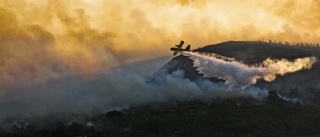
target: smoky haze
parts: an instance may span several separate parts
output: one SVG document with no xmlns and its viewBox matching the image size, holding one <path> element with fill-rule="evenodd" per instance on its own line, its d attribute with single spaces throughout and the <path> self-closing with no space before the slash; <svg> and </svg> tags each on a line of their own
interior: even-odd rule
<svg viewBox="0 0 320 137">
<path fill-rule="evenodd" d="M 192 81 L 184 77 L 185 74 L 183 70 L 176 71 L 171 74 L 166 74 L 166 73 L 156 76 L 154 81 L 150 81 L 150 75 L 137 71 L 132 67 L 132 72 L 123 72 L 121 67 L 116 69 L 111 73 L 99 73 L 99 77 L 93 80 L 89 80 L 80 76 L 72 76 L 65 78 L 61 78 L 56 80 L 48 81 L 44 84 L 40 84 L 11 91 L 4 95 L 0 103 L 1 114 L 5 116 L 21 116 L 53 114 L 68 114 L 72 113 L 89 114 L 97 114 L 109 111 L 113 109 L 122 108 L 133 106 L 142 105 L 147 103 L 164 102 L 169 102 L 178 100 L 185 101 L 197 99 L 208 100 L 218 98 L 243 97 L 252 96 L 259 99 L 266 97 L 268 91 L 260 88 L 258 92 L 256 87 L 249 87 L 246 91 L 230 92 L 226 92 L 228 86 L 221 82 L 219 83 L 212 83 L 211 81 L 204 79 L 199 79 L 196 81 Z M 150 62 L 138 63 L 139 67 L 145 67 L 150 66 Z M 124 69 L 128 69 L 126 65 Z M 159 68 L 156 64 L 155 66 Z"/>
<path fill-rule="evenodd" d="M 152 0 L 148 1 L 140 0 L 133 1 L 127 0 L 120 1 L 108 0 L 101 1 L 75 0 L 64 1 L 60 0 L 35 0 L 19 1 L 14 0 L 10 1 L 1 1 L 0 6 L 0 92 L 1 105 L 9 109 L 14 109 L 15 104 L 25 104 L 29 106 L 19 108 L 55 108 L 66 95 L 72 95 L 79 85 L 99 79 L 102 74 L 107 73 L 111 75 L 115 68 L 140 61 L 144 61 L 169 55 L 168 48 L 181 39 L 188 41 L 194 48 L 210 43 L 215 43 L 227 40 L 255 40 L 259 39 L 277 41 L 320 43 L 319 12 L 319 3 L 315 0 L 306 1 L 302 0 L 284 1 L 256 1 L 246 0 L 242 1 L 232 0 L 228 1 L 220 0 L 205 0 L 201 1 L 183 0 L 174 0 L 162 1 Z M 137 70 L 127 66 L 124 73 L 137 72 Z M 77 104 L 78 100 L 74 99 L 71 104 Z M 35 103 L 24 103 L 34 99 Z M 160 61 L 157 66 L 161 66 L 164 61 Z M 145 74 L 136 81 L 144 79 Z M 153 66 L 149 71 L 155 71 Z M 43 107 L 37 107 L 40 103 Z M 129 83 L 136 80 L 132 79 Z M 121 93 L 113 93 L 117 95 Z"/>
</svg>

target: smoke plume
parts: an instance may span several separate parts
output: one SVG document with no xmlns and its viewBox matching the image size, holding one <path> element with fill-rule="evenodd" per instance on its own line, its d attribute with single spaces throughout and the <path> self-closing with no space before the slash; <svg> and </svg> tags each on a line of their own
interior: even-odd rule
<svg viewBox="0 0 320 137">
<path fill-rule="evenodd" d="M 1 0 L 0 6 L 0 105 L 5 106 L 9 104 L 33 104 L 33 107 L 19 107 L 23 108 L 60 108 L 59 102 L 71 102 L 68 104 L 75 104 L 80 101 L 68 101 L 67 97 L 75 92 L 76 87 L 100 78 L 105 72 L 112 73 L 114 69 L 141 61 L 145 61 L 169 55 L 168 48 L 182 39 L 191 44 L 192 48 L 228 40 L 266 40 L 310 43 L 320 43 L 320 28 L 318 24 L 320 19 L 319 2 L 315 0 L 254 1 L 250 0 L 203 0 L 199 1 L 189 0 L 168 0 L 164 1 L 154 0 L 123 0 L 119 1 L 111 0 L 70 0 L 66 1 L 60 0 Z M 269 65 L 271 71 L 265 74 L 259 73 L 258 77 L 272 80 L 274 75 L 281 75 L 280 71 L 290 72 L 287 70 L 278 70 L 277 66 Z M 94 101 L 96 96 L 89 96 L 93 106 L 103 106 L 101 102 Z M 242 87 L 254 82 L 255 78 L 243 83 L 235 82 Z M 124 73 L 131 73 L 137 71 L 127 66 Z M 117 95 L 124 90 L 114 90 L 110 95 Z M 151 73 L 156 67 L 149 69 L 147 64 L 145 72 Z M 105 86 L 112 88 L 111 81 L 106 81 Z M 128 82 L 128 86 L 135 80 L 140 80 L 145 78 L 138 78 Z M 159 61 L 157 66 L 161 66 L 164 61 Z M 250 76 L 257 76 L 251 72 Z M 263 68 L 255 70 L 260 72 Z M 91 90 L 92 94 L 98 93 Z M 36 106 L 40 103 L 44 106 Z M 1 107 L 0 112 L 5 110 Z M 12 106 L 6 108 L 16 108 Z M 294 61 L 291 65 L 295 66 Z M 272 64 L 282 62 L 278 61 Z"/>
<path fill-rule="evenodd" d="M 48 80 L 66 77 L 72 75 L 79 75 L 90 78 L 96 73 L 121 65 L 168 55 L 167 48 L 178 40 L 185 39 L 195 48 L 210 43 L 215 43 L 228 40 L 264 40 L 296 42 L 305 42 L 319 43 L 320 32 L 319 23 L 319 3 L 315 0 L 306 1 L 302 0 L 278 1 L 256 1 L 246 0 L 242 1 L 206 0 L 199 1 L 185 0 L 151 1 L 138 0 L 134 2 L 127 0 L 120 1 L 106 0 L 102 1 L 74 0 L 65 1 L 59 0 L 30 0 L 26 1 L 1 1 L 0 6 L 0 16 L 1 20 L 0 37 L 0 93 L 4 94 L 13 88 L 24 87 L 46 82 Z M 237 20 L 236 25 L 233 20 Z"/>
<path fill-rule="evenodd" d="M 212 77 L 225 80 L 225 84 L 229 85 L 229 89 L 240 88 L 244 88 L 248 86 L 256 83 L 258 79 L 263 79 L 270 82 L 274 80 L 277 75 L 283 75 L 294 72 L 304 69 L 309 69 L 313 66 L 311 65 L 316 62 L 316 57 L 310 57 L 300 58 L 296 59 L 292 62 L 285 59 L 277 60 L 273 60 L 269 58 L 260 65 L 253 66 L 249 66 L 233 60 L 230 62 L 222 59 L 226 59 L 228 58 L 219 56 L 213 54 L 209 55 L 204 55 L 200 53 L 186 52 L 182 52 L 182 54 L 188 57 L 194 61 L 194 65 L 200 73 L 204 74 L 205 77 Z M 220 57 L 220 59 L 216 58 Z"/>
<path fill-rule="evenodd" d="M 173 102 L 177 100 L 184 101 L 195 100 L 195 99 L 211 101 L 217 98 L 224 99 L 238 97 L 253 97 L 257 99 L 264 99 L 267 95 L 267 90 L 254 87 L 250 87 L 245 90 L 236 90 L 232 92 L 227 91 L 228 87 L 221 82 L 215 83 L 205 79 L 200 79 L 193 81 L 185 78 L 184 70 L 178 70 L 170 74 L 162 74 L 157 76 L 155 81 L 149 81 L 149 77 L 144 77 L 135 73 L 127 74 L 123 73 L 101 74 L 101 78 L 91 81 L 85 81 L 85 83 L 77 78 L 65 80 L 60 79 L 61 83 L 50 82 L 45 86 L 40 85 L 35 87 L 25 88 L 21 91 L 9 92 L 4 99 L 0 101 L 0 115 L 9 116 L 28 116 L 50 114 L 67 114 L 72 113 L 83 114 L 98 114 L 106 112 L 116 108 L 123 108 L 151 103 L 168 102 Z M 72 81 L 75 81 L 75 85 Z"/>
</svg>

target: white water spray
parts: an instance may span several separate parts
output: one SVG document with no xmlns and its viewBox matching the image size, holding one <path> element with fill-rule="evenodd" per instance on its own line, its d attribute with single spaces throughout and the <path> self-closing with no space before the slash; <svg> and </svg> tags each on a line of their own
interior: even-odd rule
<svg viewBox="0 0 320 137">
<path fill-rule="evenodd" d="M 201 53 L 193 52 L 182 52 L 183 55 L 188 57 L 193 60 L 194 65 L 193 66 L 197 68 L 197 71 L 202 74 L 206 77 L 212 77 L 225 80 L 225 84 L 229 86 L 229 89 L 245 88 L 250 85 L 255 84 L 258 79 L 263 79 L 270 82 L 274 80 L 277 75 L 283 75 L 294 72 L 304 69 L 310 69 L 316 61 L 316 57 L 309 57 L 299 58 L 293 61 L 289 61 L 285 59 L 278 60 L 266 59 L 262 64 L 253 66 L 249 66 L 233 59 L 214 54 L 208 54 L 206 55 Z"/>
</svg>

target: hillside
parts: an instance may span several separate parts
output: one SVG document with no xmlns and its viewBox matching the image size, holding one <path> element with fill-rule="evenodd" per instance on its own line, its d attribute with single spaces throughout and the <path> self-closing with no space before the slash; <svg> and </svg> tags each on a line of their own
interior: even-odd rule
<svg viewBox="0 0 320 137">
<path fill-rule="evenodd" d="M 210 45 L 197 49 L 193 50 L 194 52 L 207 53 L 213 53 L 221 55 L 226 57 L 233 58 L 239 62 L 249 65 L 249 66 L 259 64 L 268 58 L 273 59 L 286 59 L 292 61 L 298 58 L 309 57 L 315 57 L 320 58 L 320 47 L 314 46 L 305 46 L 291 45 L 275 43 L 262 42 L 248 41 L 228 41 L 217 44 Z M 289 98 L 298 98 L 298 100 L 304 100 L 306 104 L 320 104 L 318 100 L 320 97 L 319 93 L 320 89 L 320 62 L 318 59 L 317 62 L 313 65 L 311 69 L 301 70 L 293 73 L 289 73 L 285 75 L 281 76 L 277 76 L 275 80 L 271 82 L 267 82 L 263 80 L 259 80 L 255 85 L 261 88 L 272 89 L 276 89 L 280 95 L 286 96 Z M 198 73 L 193 66 L 193 62 L 187 56 L 180 55 L 175 57 L 161 68 L 156 74 L 154 78 L 163 74 L 171 73 L 177 70 L 184 70 L 184 77 L 191 80 L 195 80 L 202 77 L 203 75 Z M 210 78 L 211 81 L 216 82 L 223 81 L 214 78 Z"/>
<path fill-rule="evenodd" d="M 289 60 L 293 60 L 299 58 L 311 56 L 315 56 L 320 58 L 320 47 L 295 46 L 292 46 L 284 44 L 273 43 L 261 42 L 239 41 L 227 41 L 229 42 L 224 42 L 217 44 L 204 46 L 204 47 L 193 50 L 194 52 L 211 53 L 215 53 L 224 56 L 237 59 L 236 60 L 244 63 L 250 65 L 258 64 L 268 58 L 276 59 L 280 59 L 285 58 Z M 162 72 L 166 71 L 170 73 L 176 69 L 180 69 L 184 70 L 187 78 L 194 79 L 199 76 L 196 72 L 191 61 L 186 57 L 182 55 L 178 55 L 180 56 L 175 57 L 169 62 L 162 67 L 159 71 Z M 320 77 L 320 72 L 315 70 L 319 70 L 320 66 L 320 61 L 310 70 L 310 73 L 317 73 Z"/>
<path fill-rule="evenodd" d="M 159 137 L 167 136 L 170 137 L 174 136 L 179 137 L 192 137 L 196 136 L 201 137 L 215 136 L 236 137 L 267 137 L 312 136 L 320 136 L 320 130 L 319 122 L 320 114 L 320 108 L 306 107 L 298 103 L 295 104 L 279 99 L 275 92 L 270 92 L 269 96 L 267 100 L 267 104 L 262 105 L 258 104 L 253 100 L 233 99 L 229 99 L 224 101 L 218 100 L 211 102 L 204 102 L 197 100 L 186 102 L 164 103 L 150 104 L 139 107 L 132 107 L 128 109 L 116 110 L 103 114 L 89 118 L 95 125 L 90 127 L 80 123 L 74 123 L 70 125 L 66 125 L 62 118 L 55 119 L 53 120 L 51 116 L 40 121 L 46 125 L 42 128 L 36 128 L 32 125 L 27 126 L 25 131 L 13 126 L 11 132 L 6 132 L 0 128 L 0 136 L 7 136 L 24 137 L 22 136 L 46 137 L 93 136 L 150 137 L 148 136 Z"/>
<path fill-rule="evenodd" d="M 195 69 L 193 61 L 185 55 L 175 57 L 154 74 L 150 81 L 149 77 L 137 75 L 145 71 L 138 68 L 157 66 L 166 59 L 158 59 L 140 63 L 127 65 L 122 68 L 115 68 L 116 74 L 102 74 L 96 79 L 88 81 L 80 77 L 72 77 L 48 82 L 45 86 L 30 87 L 29 91 L 36 93 L 43 90 L 47 93 L 55 93 L 47 97 L 56 97 L 52 101 L 42 97 L 37 101 L 35 97 L 43 94 L 34 94 L 28 98 L 25 97 L 16 102 L 4 103 L 0 105 L 1 111 L 15 109 L 11 114 L 17 113 L 28 114 L 24 119 L 31 122 L 24 129 L 12 125 L 12 120 L 21 118 L 13 115 L 3 120 L 4 126 L 0 128 L 0 136 L 61 136 L 173 136 L 278 136 L 318 136 L 320 132 L 319 122 L 320 88 L 319 60 L 311 68 L 280 76 L 271 82 L 260 80 L 250 86 L 250 91 L 246 88 L 240 90 L 230 91 L 226 90 L 224 80 L 213 78 L 206 79 Z M 268 58 L 293 60 L 305 57 L 315 57 L 320 58 L 320 47 L 291 46 L 282 44 L 259 42 L 241 42 L 229 41 L 196 49 L 195 52 L 204 53 L 215 53 L 230 58 L 234 58 L 236 62 L 240 62 L 249 66 L 261 63 Z M 67 119 L 74 114 L 86 116 L 95 126 L 89 127 L 82 123 L 74 123 L 69 126 Z M 265 94 L 263 99 L 253 95 L 261 92 Z M 41 115 L 36 112 L 42 112 L 47 110 Z M 63 85 L 64 88 L 54 88 Z M 215 86 L 219 88 L 211 88 Z"/>
</svg>

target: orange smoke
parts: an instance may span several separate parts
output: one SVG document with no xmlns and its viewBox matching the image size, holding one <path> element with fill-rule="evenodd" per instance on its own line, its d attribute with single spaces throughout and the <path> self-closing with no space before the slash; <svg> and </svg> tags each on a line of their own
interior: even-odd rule
<svg viewBox="0 0 320 137">
<path fill-rule="evenodd" d="M 123 0 L 119 1 L 109 0 L 70 0 L 66 1 L 58 0 L 33 0 L 19 1 L 14 0 L 10 1 L 1 1 L 0 6 L 0 60 L 0 82 L 10 84 L 17 82 L 24 83 L 40 83 L 48 79 L 69 75 L 80 74 L 89 75 L 93 73 L 123 64 L 170 54 L 168 48 L 183 39 L 194 48 L 227 40 L 259 40 L 257 39 L 296 42 L 305 42 L 320 43 L 320 30 L 319 26 L 320 20 L 320 2 L 313 0 L 256 1 L 246 0 L 241 1 L 233 0 L 203 0 L 199 1 L 187 0 L 170 0 L 164 1 L 152 0 L 148 1 L 142 0 Z"/>
</svg>

